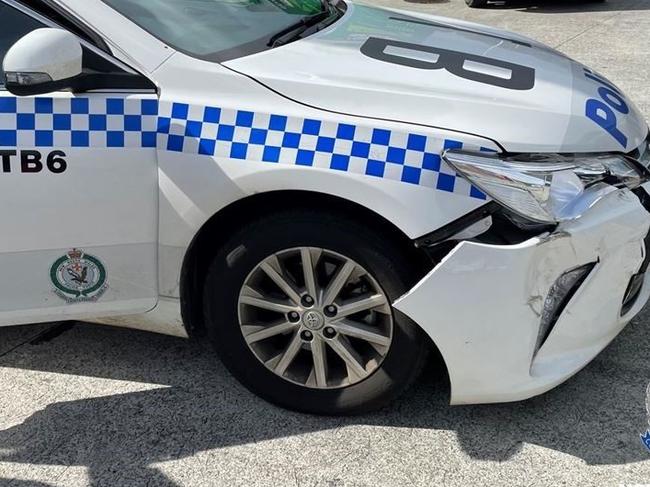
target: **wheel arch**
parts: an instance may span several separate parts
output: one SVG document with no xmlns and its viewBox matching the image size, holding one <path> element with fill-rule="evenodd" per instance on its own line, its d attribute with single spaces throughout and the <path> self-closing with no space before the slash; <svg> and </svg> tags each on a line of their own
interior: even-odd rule
<svg viewBox="0 0 650 487">
<path fill-rule="evenodd" d="M 341 197 L 319 192 L 296 190 L 279 190 L 255 194 L 236 201 L 221 209 L 210 218 L 195 235 L 186 252 L 181 269 L 180 284 L 181 312 L 188 334 L 195 337 L 204 335 L 202 289 L 207 271 L 207 266 L 203 265 L 226 240 L 230 234 L 248 223 L 279 211 L 300 209 L 321 210 L 350 217 L 393 240 L 406 253 L 413 264 L 414 284 L 434 265 L 426 253 L 416 248 L 413 241 L 394 224 L 378 213 L 360 204 Z"/>
</svg>

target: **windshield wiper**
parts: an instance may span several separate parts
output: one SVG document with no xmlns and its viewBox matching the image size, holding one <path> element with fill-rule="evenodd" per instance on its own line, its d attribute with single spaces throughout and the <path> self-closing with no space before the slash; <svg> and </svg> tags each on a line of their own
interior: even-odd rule
<svg viewBox="0 0 650 487">
<path fill-rule="evenodd" d="M 308 30 L 331 19 L 334 13 L 339 12 L 330 0 L 320 0 L 324 8 L 321 12 L 304 17 L 296 23 L 284 29 L 271 37 L 267 45 L 270 47 L 277 47 L 291 42 L 300 38 L 303 33 Z"/>
</svg>

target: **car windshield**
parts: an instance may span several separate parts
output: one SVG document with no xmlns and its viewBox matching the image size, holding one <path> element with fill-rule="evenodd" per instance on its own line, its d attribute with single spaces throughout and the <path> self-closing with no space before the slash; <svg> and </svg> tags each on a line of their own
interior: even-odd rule
<svg viewBox="0 0 650 487">
<path fill-rule="evenodd" d="M 268 48 L 267 44 L 271 36 L 298 23 L 302 19 L 322 12 L 324 7 L 322 0 L 102 0 L 108 5 L 173 48 L 199 58 L 217 61 L 222 61 L 246 55 Z"/>
</svg>

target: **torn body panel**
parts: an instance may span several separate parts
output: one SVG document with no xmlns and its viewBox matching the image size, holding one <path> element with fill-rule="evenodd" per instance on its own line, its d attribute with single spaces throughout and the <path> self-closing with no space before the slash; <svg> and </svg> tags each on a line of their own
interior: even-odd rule
<svg viewBox="0 0 650 487">
<path fill-rule="evenodd" d="M 626 189 L 611 191 L 596 202 L 578 219 L 561 224 L 553 233 L 536 237 L 515 245 L 491 245 L 466 241 L 460 243 L 412 290 L 395 303 L 395 307 L 417 322 L 439 347 L 451 378 L 451 404 L 485 403 L 520 400 L 543 393 L 569 378 L 596 356 L 640 310 L 650 295 L 650 287 L 646 279 L 636 302 L 625 315 L 621 317 L 621 307 L 630 281 L 642 266 L 645 255 L 644 239 L 650 228 L 650 216 L 634 193 Z M 593 268 L 561 311 L 548 336 L 539 349 L 538 340 L 545 301 L 554 283 L 569 270 L 593 263 Z"/>
</svg>

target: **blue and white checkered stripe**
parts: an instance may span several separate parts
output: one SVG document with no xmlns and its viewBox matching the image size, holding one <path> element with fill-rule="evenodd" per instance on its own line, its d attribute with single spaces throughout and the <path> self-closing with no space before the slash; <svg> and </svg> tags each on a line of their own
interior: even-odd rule
<svg viewBox="0 0 650 487">
<path fill-rule="evenodd" d="M 154 99 L 89 97 L 71 98 L 22 98 L 0 96 L 0 147 L 49 147 L 64 148 L 68 147 L 125 148 L 156 147 L 157 137 L 158 101 Z"/>
<path fill-rule="evenodd" d="M 176 103 L 160 103 L 156 100 L 133 97 L 18 98 L 0 96 L 0 147 L 57 147 L 136 148 L 145 147 L 228 159 L 321 168 L 404 182 L 483 200 L 487 197 L 479 190 L 457 175 L 439 156 L 446 149 L 464 147 L 459 141 L 373 127 L 306 118 Z"/>
<path fill-rule="evenodd" d="M 160 149 L 224 158 L 322 168 L 394 180 L 467 196 L 478 199 L 487 199 L 482 192 L 457 175 L 441 158 L 440 154 L 446 149 L 464 147 L 461 142 L 412 133 L 399 132 L 379 128 L 305 118 L 176 103 L 162 103 L 158 128 Z"/>
</svg>

